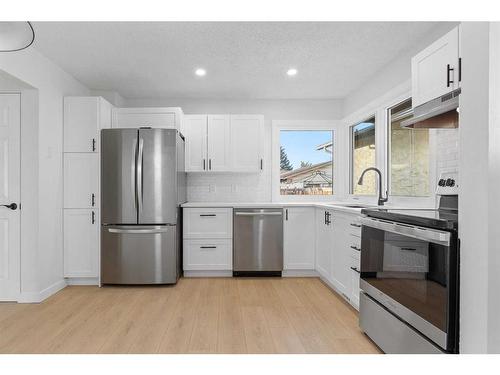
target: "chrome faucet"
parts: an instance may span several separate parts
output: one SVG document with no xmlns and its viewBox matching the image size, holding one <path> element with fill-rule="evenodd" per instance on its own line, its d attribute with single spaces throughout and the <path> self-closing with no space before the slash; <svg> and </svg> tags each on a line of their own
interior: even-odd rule
<svg viewBox="0 0 500 375">
<path fill-rule="evenodd" d="M 383 203 L 388 201 L 388 197 L 386 195 L 385 199 L 382 195 L 382 175 L 379 169 L 374 167 L 369 167 L 363 171 L 358 181 L 358 185 L 362 185 L 363 183 L 363 178 L 366 172 L 371 171 L 375 171 L 378 175 L 378 206 L 383 205 L 385 204 Z"/>
</svg>

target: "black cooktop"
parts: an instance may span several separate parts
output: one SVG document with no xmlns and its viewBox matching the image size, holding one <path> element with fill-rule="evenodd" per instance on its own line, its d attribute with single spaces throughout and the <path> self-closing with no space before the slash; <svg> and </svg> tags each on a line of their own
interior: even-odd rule
<svg viewBox="0 0 500 375">
<path fill-rule="evenodd" d="M 378 208 L 376 209 L 362 209 L 361 213 L 369 217 L 382 219 L 409 224 L 432 228 L 448 230 L 458 230 L 458 211 L 449 209 L 437 209 L 433 210 L 425 209 L 390 209 Z"/>
</svg>

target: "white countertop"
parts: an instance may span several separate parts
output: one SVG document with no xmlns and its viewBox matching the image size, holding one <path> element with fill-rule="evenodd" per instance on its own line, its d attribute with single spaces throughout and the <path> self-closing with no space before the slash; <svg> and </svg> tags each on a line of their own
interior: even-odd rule
<svg viewBox="0 0 500 375">
<path fill-rule="evenodd" d="M 355 205 L 358 203 L 351 203 L 347 202 L 343 203 L 327 202 L 187 202 L 181 205 L 184 208 L 217 208 L 221 207 L 240 208 L 270 208 L 293 207 L 317 207 L 336 210 L 355 214 L 359 214 L 362 208 L 345 207 L 345 205 Z M 363 208 L 374 208 L 377 206 L 363 205 Z"/>
<path fill-rule="evenodd" d="M 181 207 L 186 208 L 222 208 L 226 207 L 231 208 L 270 208 L 303 207 L 316 207 L 335 210 L 355 214 L 359 214 L 363 208 L 372 208 L 383 207 L 393 209 L 408 209 L 412 208 L 417 209 L 434 209 L 429 207 L 410 207 L 398 206 L 389 204 L 384 206 L 377 206 L 354 202 L 187 202 L 181 205 Z M 349 207 L 345 205 L 361 205 L 364 207 L 360 208 Z"/>
</svg>

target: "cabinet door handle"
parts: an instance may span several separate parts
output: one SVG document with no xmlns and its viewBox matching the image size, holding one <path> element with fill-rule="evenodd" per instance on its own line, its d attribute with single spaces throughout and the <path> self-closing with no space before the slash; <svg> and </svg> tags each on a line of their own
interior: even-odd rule
<svg viewBox="0 0 500 375">
<path fill-rule="evenodd" d="M 215 249 L 218 247 L 214 246 L 200 246 L 201 249 Z"/>
<path fill-rule="evenodd" d="M 261 157 L 260 162 L 260 170 L 263 170 L 263 160 Z"/>
<path fill-rule="evenodd" d="M 96 139 L 94 138 L 92 138 L 92 151 L 95 152 L 96 150 Z"/>
<path fill-rule="evenodd" d="M 214 217 L 217 215 L 215 214 L 200 214 L 200 217 Z"/>
<path fill-rule="evenodd" d="M 461 82 L 462 70 L 462 59 L 460 56 L 458 63 L 459 67 L 458 65 L 458 81 Z"/>
<path fill-rule="evenodd" d="M 360 273 L 360 271 L 355 267 L 350 267 L 350 269 L 358 273 L 359 275 Z"/>
<path fill-rule="evenodd" d="M 450 72 L 455 70 L 449 66 L 451 65 L 449 64 L 447 64 L 447 87 L 450 87 L 450 84 L 454 82 L 454 81 L 450 79 Z"/>
<path fill-rule="evenodd" d="M 211 170 L 211 157 L 209 160 L 209 170 Z"/>
<path fill-rule="evenodd" d="M 91 195 L 91 206 L 94 207 L 95 205 L 95 195 L 93 192 Z"/>
<path fill-rule="evenodd" d="M 288 209 L 285 209 L 285 220 L 288 221 Z"/>
<path fill-rule="evenodd" d="M 356 250 L 357 251 L 361 251 L 361 249 L 355 246 L 350 246 L 350 248 Z"/>
<path fill-rule="evenodd" d="M 95 224 L 95 213 L 93 210 L 91 213 L 91 224 Z"/>
<path fill-rule="evenodd" d="M 359 228 L 362 226 L 360 224 L 350 223 L 351 226 Z"/>
<path fill-rule="evenodd" d="M 206 161 L 207 160 L 203 159 L 203 170 L 206 170 Z"/>
</svg>

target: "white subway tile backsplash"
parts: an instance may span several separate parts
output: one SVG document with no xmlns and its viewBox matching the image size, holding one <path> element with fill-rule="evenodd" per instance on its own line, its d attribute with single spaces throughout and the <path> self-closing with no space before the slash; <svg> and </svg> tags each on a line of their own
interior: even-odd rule
<svg viewBox="0 0 500 375">
<path fill-rule="evenodd" d="M 436 143 L 436 153 L 437 173 L 438 177 L 443 170 L 458 169 L 459 161 L 459 129 L 435 129 Z"/>
</svg>

